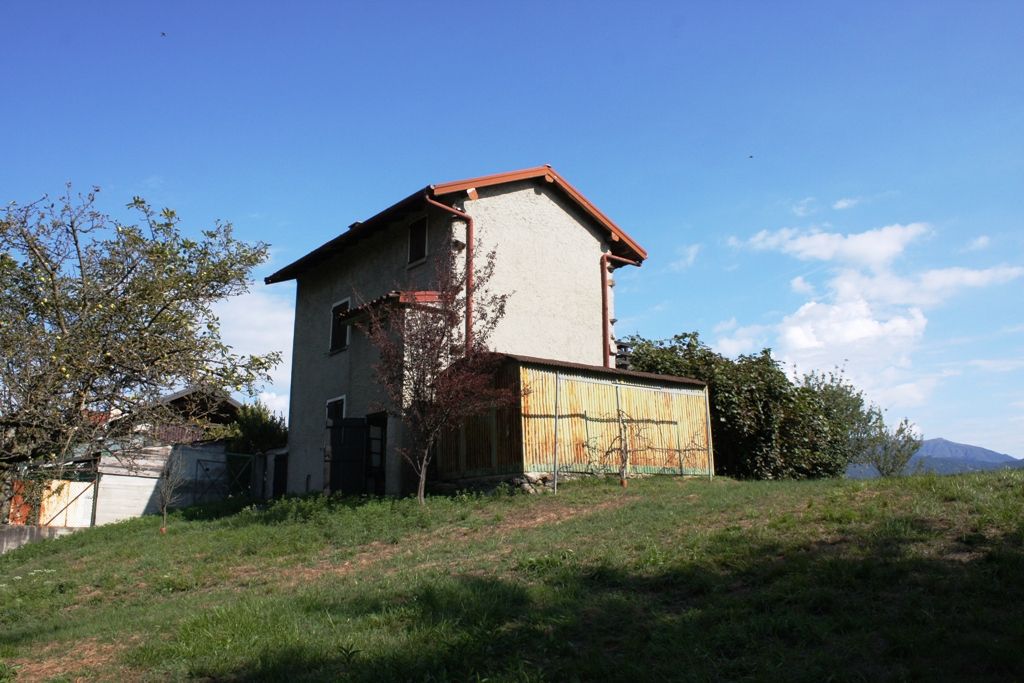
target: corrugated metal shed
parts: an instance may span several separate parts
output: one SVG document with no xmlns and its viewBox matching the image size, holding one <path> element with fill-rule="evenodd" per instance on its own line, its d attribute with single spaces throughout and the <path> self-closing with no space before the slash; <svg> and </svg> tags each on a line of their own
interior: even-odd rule
<svg viewBox="0 0 1024 683">
<path fill-rule="evenodd" d="M 709 476 L 713 471 L 713 455 L 709 436 L 707 389 L 701 383 L 691 380 L 529 360 L 520 362 L 521 383 L 528 391 L 522 399 L 522 422 L 525 468 L 530 471 L 593 472 L 617 472 L 625 464 L 627 472 L 658 473 Z"/>
<path fill-rule="evenodd" d="M 707 387 L 701 382 L 691 379 L 618 370 L 522 356 L 508 356 L 511 367 L 504 380 L 515 382 L 524 392 L 518 404 L 472 420 L 439 444 L 435 474 L 442 479 L 535 472 L 599 473 L 604 472 L 655 473 L 711 477 L 713 470 L 713 451 L 710 437 Z"/>
</svg>

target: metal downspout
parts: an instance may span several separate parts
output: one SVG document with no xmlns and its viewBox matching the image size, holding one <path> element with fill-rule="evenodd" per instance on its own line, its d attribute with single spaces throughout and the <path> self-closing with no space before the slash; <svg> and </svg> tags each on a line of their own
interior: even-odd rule
<svg viewBox="0 0 1024 683">
<path fill-rule="evenodd" d="M 640 262 L 613 255 L 608 253 L 603 253 L 600 259 L 602 309 L 603 367 L 612 368 L 610 357 L 611 352 L 610 347 L 610 320 L 608 298 L 608 270 L 609 262 L 613 261 L 627 265 L 641 266 Z"/>
<path fill-rule="evenodd" d="M 465 325 L 465 344 L 467 354 L 472 350 L 472 340 L 474 277 L 474 249 L 475 229 L 474 220 L 469 214 L 437 201 L 424 194 L 425 202 L 454 215 L 467 222 L 466 235 L 466 298 Z"/>
</svg>

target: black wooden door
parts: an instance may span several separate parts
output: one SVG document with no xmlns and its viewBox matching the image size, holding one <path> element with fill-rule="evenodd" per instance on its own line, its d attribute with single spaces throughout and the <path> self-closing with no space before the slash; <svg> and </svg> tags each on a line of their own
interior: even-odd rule
<svg viewBox="0 0 1024 683">
<path fill-rule="evenodd" d="M 367 416 L 366 420 L 368 429 L 365 470 L 366 484 L 366 492 L 378 495 L 383 495 L 385 491 L 385 468 L 387 417 L 387 413 L 376 413 Z"/>
<path fill-rule="evenodd" d="M 272 496 L 275 498 L 285 495 L 287 488 L 288 454 L 284 453 L 274 456 L 272 492 Z"/>
<path fill-rule="evenodd" d="M 362 418 L 345 418 L 340 420 L 334 420 L 330 428 L 331 450 L 330 485 L 331 492 L 346 495 L 366 493 L 365 470 L 368 431 L 366 421 Z"/>
</svg>

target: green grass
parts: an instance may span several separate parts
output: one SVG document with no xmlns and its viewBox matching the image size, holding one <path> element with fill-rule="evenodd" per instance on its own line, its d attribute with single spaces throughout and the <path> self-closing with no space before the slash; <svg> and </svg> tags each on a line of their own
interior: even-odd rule
<svg viewBox="0 0 1024 683">
<path fill-rule="evenodd" d="M 1020 680 L 1024 669 L 1024 471 L 1008 471 L 952 477 L 921 476 L 894 480 L 769 483 L 652 478 L 632 481 L 627 490 L 603 481 L 573 482 L 556 495 L 434 498 L 422 510 L 412 501 L 289 499 L 270 506 L 179 511 L 162 537 L 157 518 L 139 519 L 25 547 L 0 559 L 0 680 L 184 680 L 644 680 Z"/>
</svg>

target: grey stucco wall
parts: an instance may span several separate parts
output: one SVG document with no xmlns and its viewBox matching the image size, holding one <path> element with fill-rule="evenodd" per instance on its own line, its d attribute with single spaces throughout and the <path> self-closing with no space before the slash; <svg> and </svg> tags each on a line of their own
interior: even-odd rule
<svg viewBox="0 0 1024 683">
<path fill-rule="evenodd" d="M 603 365 L 600 274 L 599 259 L 605 248 L 603 236 L 581 212 L 548 184 L 528 181 L 481 189 L 477 200 L 465 200 L 464 211 L 473 216 L 480 247 L 480 257 L 492 249 L 496 252 L 495 272 L 489 287 L 496 293 L 511 292 L 505 317 L 495 330 L 490 346 L 497 351 L 595 365 Z"/>
<path fill-rule="evenodd" d="M 290 397 L 288 491 L 295 493 L 323 490 L 325 485 L 324 450 L 327 444 L 326 401 L 344 395 L 346 417 L 362 417 L 379 410 L 385 398 L 373 379 L 373 367 L 377 355 L 367 339 L 353 329 L 347 350 L 329 352 L 332 305 L 348 297 L 353 307 L 395 289 L 429 289 L 434 267 L 431 261 L 412 267 L 407 266 L 409 224 L 427 212 L 419 212 L 378 230 L 342 253 L 313 267 L 298 278 L 297 286 Z M 449 247 L 450 220 L 438 211 L 429 213 L 428 254 L 434 255 Z M 388 426 L 388 489 L 399 483 L 390 474 L 399 470 L 391 461 L 398 457 L 395 450 L 400 444 L 400 433 Z"/>
</svg>

